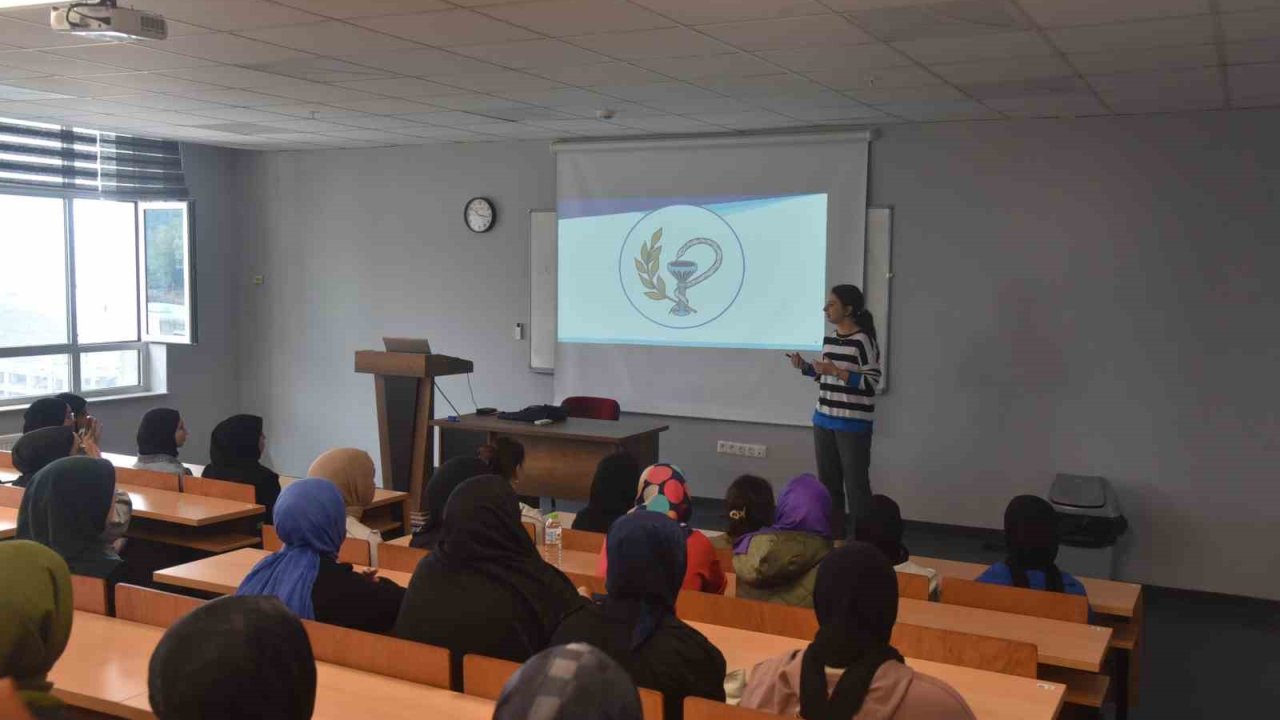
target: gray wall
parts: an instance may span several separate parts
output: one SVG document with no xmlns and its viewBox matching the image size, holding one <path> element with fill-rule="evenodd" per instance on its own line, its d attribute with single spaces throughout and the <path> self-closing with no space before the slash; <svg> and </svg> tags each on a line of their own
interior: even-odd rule
<svg viewBox="0 0 1280 720">
<path fill-rule="evenodd" d="M 209 432 L 219 420 L 236 411 L 238 374 L 237 297 L 233 288 L 239 274 L 240 235 L 235 221 L 246 199 L 238 192 L 236 167 L 243 155 L 235 151 L 186 144 L 183 151 L 186 180 L 195 203 L 197 294 L 200 330 L 199 346 L 171 346 L 167 348 L 167 395 L 90 403 L 90 412 L 104 423 L 103 449 L 128 454 L 136 454 L 135 433 L 141 415 L 154 406 L 180 409 L 191 435 L 181 454 L 183 461 L 207 463 Z M 21 432 L 21 411 L 0 412 L 0 434 Z"/>
<path fill-rule="evenodd" d="M 1006 499 L 1020 492 L 1044 493 L 1054 472 L 1101 474 L 1116 482 L 1133 527 L 1123 553 L 1122 576 L 1138 581 L 1280 598 L 1280 589 L 1261 569 L 1280 561 L 1274 530 L 1277 421 L 1272 377 L 1280 354 L 1274 330 L 1280 275 L 1277 213 L 1280 112 L 1254 111 L 1174 116 L 891 126 L 872 145 L 871 203 L 895 206 L 892 392 L 882 399 L 873 455 L 873 485 L 897 498 L 911 519 L 998 527 Z M 498 144 L 258 155 L 245 162 L 244 176 L 256 198 L 247 215 L 245 274 L 263 273 L 264 286 L 242 286 L 242 407 L 265 415 L 280 470 L 299 473 L 321 449 L 339 443 L 376 449 L 371 378 L 352 373 L 352 350 L 375 346 L 383 334 L 428 335 L 439 350 L 477 360 L 476 387 L 480 403 L 512 407 L 552 399 L 549 378 L 526 372 L 527 346 L 510 338 L 511 323 L 528 320 L 527 210 L 554 205 L 554 161 L 543 143 Z M 662 455 L 686 468 L 698 495 L 720 495 L 734 475 L 750 470 L 780 482 L 813 466 L 808 429 L 673 418 Z M 495 232 L 476 237 L 462 227 L 461 206 L 474 194 L 494 197 L 502 217 Z M 714 455 L 715 439 L 766 443 L 766 461 Z M 467 411 L 465 383 L 449 378 L 444 390 Z"/>
</svg>

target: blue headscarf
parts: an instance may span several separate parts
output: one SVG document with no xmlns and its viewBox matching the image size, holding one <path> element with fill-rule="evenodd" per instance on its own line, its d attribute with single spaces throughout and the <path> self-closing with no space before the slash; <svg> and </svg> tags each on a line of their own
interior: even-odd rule
<svg viewBox="0 0 1280 720">
<path fill-rule="evenodd" d="M 315 478 L 307 478 L 291 484 L 280 495 L 274 507 L 273 518 L 278 535 L 284 544 L 283 548 L 257 563 L 238 588 L 236 595 L 268 595 L 277 597 L 301 619 L 314 619 L 312 590 L 318 574 L 321 557 L 335 558 L 345 537 L 346 512 L 341 494 L 331 482 Z"/>
<path fill-rule="evenodd" d="M 606 540 L 608 563 L 606 579 L 607 597 L 604 602 L 607 608 L 634 621 L 630 649 L 636 649 L 651 637 L 668 615 L 674 614 L 675 603 L 686 572 L 687 556 L 685 532 L 678 523 L 661 512 L 633 512 L 618 519 L 611 526 Z"/>
</svg>

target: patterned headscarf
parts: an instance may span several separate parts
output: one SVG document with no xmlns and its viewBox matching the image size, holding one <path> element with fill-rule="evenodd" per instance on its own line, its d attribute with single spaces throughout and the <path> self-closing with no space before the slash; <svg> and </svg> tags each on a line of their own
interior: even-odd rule
<svg viewBox="0 0 1280 720">
<path fill-rule="evenodd" d="M 640 477 L 635 502 L 635 507 L 666 514 L 684 526 L 689 523 L 692 513 L 692 506 L 687 491 L 685 478 L 681 470 L 675 465 L 660 463 L 647 467 Z"/>
<path fill-rule="evenodd" d="M 493 716 L 494 720 L 563 720 L 588 717 L 600 720 L 641 720 L 642 711 L 638 693 L 628 673 L 604 652 L 586 643 L 574 643 L 546 649 L 533 656 L 507 681 L 497 702 Z"/>
</svg>

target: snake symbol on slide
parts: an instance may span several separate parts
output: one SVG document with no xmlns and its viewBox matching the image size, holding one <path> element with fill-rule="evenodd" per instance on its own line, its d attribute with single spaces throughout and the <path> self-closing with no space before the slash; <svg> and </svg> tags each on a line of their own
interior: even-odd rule
<svg viewBox="0 0 1280 720">
<path fill-rule="evenodd" d="M 710 277 L 721 267 L 723 260 L 723 252 L 718 243 L 708 238 L 699 237 L 690 240 L 680 247 L 676 254 L 676 258 L 667 264 L 667 269 L 676 280 L 675 303 L 669 312 L 673 315 L 684 316 L 697 312 L 688 302 L 687 291 Z M 699 265 L 691 260 L 682 259 L 689 250 L 700 245 L 705 245 L 711 248 L 715 255 L 714 263 L 704 272 L 695 276 Z"/>
</svg>

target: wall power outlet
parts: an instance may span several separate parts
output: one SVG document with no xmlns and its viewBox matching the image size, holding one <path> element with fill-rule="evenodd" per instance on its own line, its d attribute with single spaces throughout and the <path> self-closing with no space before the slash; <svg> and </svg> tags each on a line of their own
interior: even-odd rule
<svg viewBox="0 0 1280 720">
<path fill-rule="evenodd" d="M 716 452 L 722 454 L 735 455 L 754 458 L 763 458 L 767 457 L 767 446 L 759 444 L 755 444 L 741 443 L 721 440 L 717 442 Z"/>
</svg>

